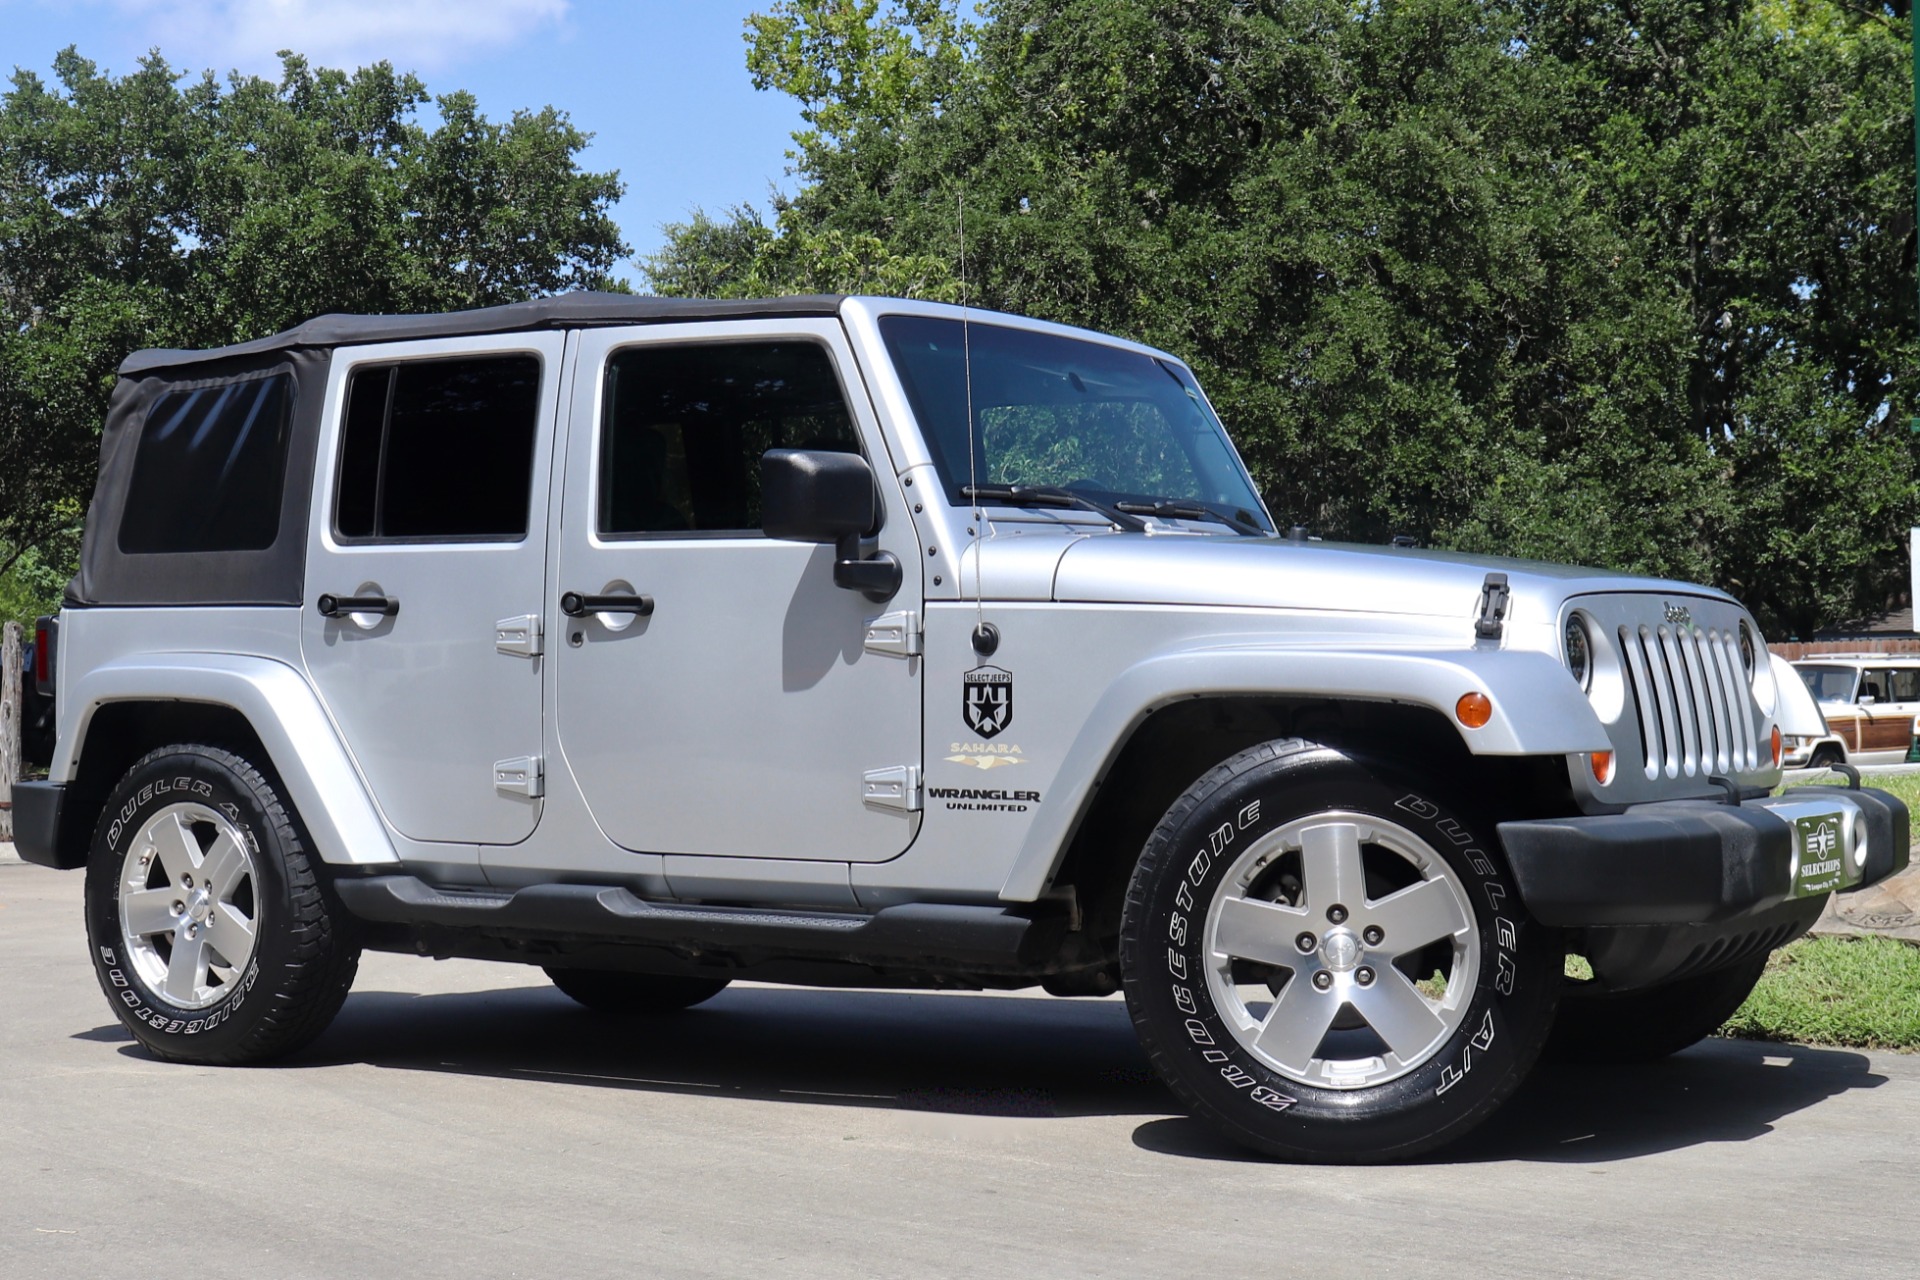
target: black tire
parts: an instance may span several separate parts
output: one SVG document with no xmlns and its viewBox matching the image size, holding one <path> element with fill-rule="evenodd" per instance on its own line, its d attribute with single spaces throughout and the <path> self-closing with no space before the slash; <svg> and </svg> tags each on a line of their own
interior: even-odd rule
<svg viewBox="0 0 1920 1280">
<path fill-rule="evenodd" d="M 108 799 L 93 837 L 85 883 L 87 933 L 97 976 L 117 1016 L 147 1051 L 165 1060 L 222 1065 L 254 1064 L 290 1053 L 320 1035 L 344 1003 L 357 969 L 359 948 L 353 924 L 310 861 L 299 823 L 272 780 L 247 760 L 225 749 L 188 744 L 162 747 L 135 763 Z M 188 908 L 175 932 L 131 932 L 126 925 L 136 897 L 161 888 Z M 219 932 L 229 921 L 251 913 L 251 951 L 244 961 L 228 961 Z M 175 991 L 175 964 L 190 924 L 204 935 L 202 961 L 178 966 L 183 975 L 204 964 L 205 984 L 183 978 Z M 232 865 L 229 842 L 244 851 L 242 871 L 224 878 L 215 865 Z M 188 868 L 204 875 L 195 890 L 173 883 Z M 233 885 L 210 897 L 209 883 Z M 195 925 L 191 914 L 204 909 L 208 913 Z"/>
<path fill-rule="evenodd" d="M 1829 744 L 1817 748 L 1813 754 L 1808 764 L 1808 768 L 1828 768 L 1839 763 L 1844 763 L 1844 753 L 1838 748 Z"/>
<path fill-rule="evenodd" d="M 729 980 L 582 969 L 547 968 L 545 972 L 561 992 L 596 1013 L 620 1016 L 654 1016 L 681 1012 L 716 996 L 729 985 Z"/>
<path fill-rule="evenodd" d="M 1592 984 L 1568 981 L 1546 1051 L 1556 1061 L 1619 1064 L 1652 1062 L 1670 1056 L 1710 1036 L 1740 1008 L 1762 977 L 1768 957 L 1763 955 L 1735 965 L 1650 988 L 1620 993 L 1587 992 Z"/>
<path fill-rule="evenodd" d="M 1304 741 L 1269 742 L 1241 752 L 1195 782 L 1167 813 L 1144 847 L 1131 881 L 1121 927 L 1120 958 L 1128 1006 L 1149 1060 L 1193 1113 L 1238 1143 L 1278 1158 L 1364 1164 L 1406 1158 L 1456 1139 L 1484 1119 L 1521 1084 L 1550 1030 L 1561 983 L 1562 938 L 1528 918 L 1492 833 L 1387 766 Z M 1228 919 L 1227 898 L 1246 899 L 1260 927 L 1301 928 L 1280 940 L 1296 950 L 1245 978 L 1239 961 L 1211 969 L 1213 922 Z M 1358 875 L 1361 902 L 1330 903 L 1310 883 L 1307 842 L 1305 820 L 1321 814 Z M 1274 1008 L 1297 993 L 1311 1015 L 1288 1023 L 1270 1016 L 1262 1027 L 1299 1029 L 1290 1039 L 1303 1069 L 1286 1075 L 1249 1045 L 1268 1043 L 1247 1022 L 1253 1007 L 1235 1002 L 1250 989 L 1271 991 Z M 1365 949 L 1346 925 L 1382 924 L 1416 940 L 1423 929 L 1391 913 L 1387 898 L 1421 880 L 1439 885 L 1420 901 L 1443 904 L 1447 922 L 1433 941 L 1397 957 L 1393 938 L 1365 929 Z M 1395 1014 L 1411 994 L 1426 1003 L 1431 1022 L 1402 1018 L 1400 1026 L 1427 1036 L 1400 1054 L 1359 1004 Z M 1458 987 L 1435 996 L 1415 988 L 1410 973 L 1437 959 Z M 1388 1056 L 1352 1058 L 1351 1044 L 1372 1038 Z M 1259 944 L 1278 957 L 1287 949 L 1262 932 Z M 1290 857 L 1301 874 L 1289 890 L 1285 873 Z M 1338 1008 L 1329 1032 L 1317 1032 L 1329 1007 Z M 1308 953 L 1297 947 L 1309 932 L 1319 945 Z M 1305 916 L 1270 914 L 1275 905 Z"/>
</svg>

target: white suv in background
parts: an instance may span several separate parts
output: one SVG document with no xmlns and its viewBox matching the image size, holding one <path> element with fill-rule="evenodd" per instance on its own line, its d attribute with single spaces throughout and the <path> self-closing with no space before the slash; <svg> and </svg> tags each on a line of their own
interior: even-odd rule
<svg viewBox="0 0 1920 1280">
<path fill-rule="evenodd" d="M 1920 657 L 1879 654 L 1839 654 L 1801 660 L 1792 664 L 1818 704 L 1829 728 L 1826 736 L 1793 735 L 1788 738 L 1783 763 L 1789 768 L 1805 765 L 1817 767 L 1835 763 L 1876 764 L 1904 762 L 1914 735 L 1915 718 L 1920 715 Z"/>
</svg>

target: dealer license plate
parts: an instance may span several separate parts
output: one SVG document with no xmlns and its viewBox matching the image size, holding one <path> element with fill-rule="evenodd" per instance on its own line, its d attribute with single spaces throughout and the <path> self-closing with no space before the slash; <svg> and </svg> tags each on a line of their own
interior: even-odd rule
<svg viewBox="0 0 1920 1280">
<path fill-rule="evenodd" d="M 1797 898 L 1826 893 L 1840 887 L 1844 879 L 1844 848 L 1842 816 L 1836 813 L 1795 817 L 1793 829 L 1796 858 L 1792 896 Z"/>
</svg>

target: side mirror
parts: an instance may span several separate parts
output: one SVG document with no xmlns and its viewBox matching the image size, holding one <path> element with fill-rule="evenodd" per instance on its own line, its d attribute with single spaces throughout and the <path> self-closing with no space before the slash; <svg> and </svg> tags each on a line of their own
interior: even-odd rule
<svg viewBox="0 0 1920 1280">
<path fill-rule="evenodd" d="M 904 575 L 898 558 L 886 551 L 863 554 L 862 540 L 877 531 L 881 510 L 874 475 L 868 463 L 858 454 L 829 451 L 774 449 L 763 454 L 761 461 L 762 528 L 772 538 L 836 545 L 835 585 L 860 592 L 877 603 L 889 600 L 898 592 Z"/>
<path fill-rule="evenodd" d="M 1864 693 L 1859 696 L 1858 701 L 1860 705 L 1865 706 L 1875 705 L 1879 700 L 1874 694 L 1868 693 Z"/>
<path fill-rule="evenodd" d="M 761 491 L 764 531 L 773 538 L 820 543 L 836 543 L 848 535 L 858 537 L 873 531 L 879 508 L 873 473 L 864 458 L 854 453 L 783 449 L 768 450 L 761 458 Z"/>
</svg>

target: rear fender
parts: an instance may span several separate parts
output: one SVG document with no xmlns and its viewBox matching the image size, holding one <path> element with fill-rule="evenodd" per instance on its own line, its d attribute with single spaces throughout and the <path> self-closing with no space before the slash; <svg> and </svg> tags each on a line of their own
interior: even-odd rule
<svg viewBox="0 0 1920 1280">
<path fill-rule="evenodd" d="M 370 865 L 398 863 L 399 859 L 354 764 L 309 684 L 295 668 L 269 659 L 209 654 L 183 653 L 145 656 L 94 668 L 62 691 L 73 710 L 66 714 L 48 777 L 56 781 L 72 780 L 95 712 L 112 703 L 177 701 L 225 706 L 245 717 L 263 745 L 318 854 L 328 863 Z"/>
</svg>

